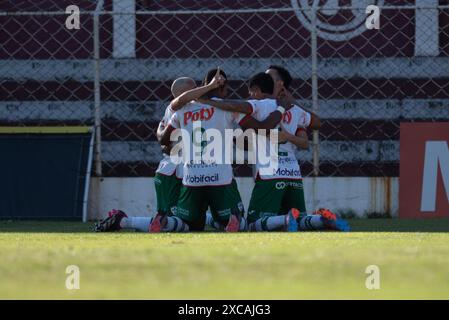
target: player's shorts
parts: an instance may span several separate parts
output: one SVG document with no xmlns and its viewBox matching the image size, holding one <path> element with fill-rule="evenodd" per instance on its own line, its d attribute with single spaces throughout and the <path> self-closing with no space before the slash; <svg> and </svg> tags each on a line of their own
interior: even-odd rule
<svg viewBox="0 0 449 320">
<path fill-rule="evenodd" d="M 303 180 L 290 180 L 282 179 L 264 180 L 258 179 L 255 183 L 252 193 L 248 210 L 248 223 L 252 223 L 261 218 L 267 216 L 274 216 L 288 213 L 291 208 L 298 208 L 301 214 L 306 214 L 306 209 L 303 184 Z"/>
<path fill-rule="evenodd" d="M 177 178 L 175 174 L 169 176 L 158 173 L 156 173 L 154 179 L 157 201 L 157 211 L 160 213 L 171 215 L 176 207 L 178 200 L 182 184 L 182 180 Z"/>
<path fill-rule="evenodd" d="M 191 231 L 199 231 L 204 230 L 207 207 L 210 207 L 212 215 L 215 221 L 223 225 L 227 224 L 231 214 L 244 216 L 244 210 L 240 195 L 234 179 L 231 184 L 222 186 L 189 187 L 182 185 L 175 215 L 180 218 L 188 224 Z"/>
</svg>

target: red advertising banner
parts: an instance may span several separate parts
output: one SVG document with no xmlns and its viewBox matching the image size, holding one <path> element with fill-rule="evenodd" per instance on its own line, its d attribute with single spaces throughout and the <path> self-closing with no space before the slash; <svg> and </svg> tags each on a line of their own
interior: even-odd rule
<svg viewBox="0 0 449 320">
<path fill-rule="evenodd" d="M 400 130 L 400 167 L 399 218 L 420 218 L 449 217 L 449 122 L 443 123 L 401 123 Z"/>
</svg>

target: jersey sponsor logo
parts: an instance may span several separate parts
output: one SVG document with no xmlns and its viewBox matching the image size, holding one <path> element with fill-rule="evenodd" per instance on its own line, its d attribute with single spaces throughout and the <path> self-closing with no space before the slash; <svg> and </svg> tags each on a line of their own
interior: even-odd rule
<svg viewBox="0 0 449 320">
<path fill-rule="evenodd" d="M 275 185 L 275 187 L 277 190 L 281 190 L 285 189 L 286 185 L 286 183 L 282 181 L 281 182 L 277 182 Z"/>
<path fill-rule="evenodd" d="M 288 169 L 284 168 L 284 169 L 279 168 L 275 171 L 275 175 L 282 176 L 293 177 L 297 176 L 298 178 L 300 175 L 300 171 L 298 170 L 292 169 Z"/>
<path fill-rule="evenodd" d="M 201 175 L 188 175 L 190 174 L 185 175 L 185 182 L 192 184 L 206 183 L 210 183 L 219 181 L 219 174 L 217 173 L 218 174 L 208 175 L 203 174 Z"/>
<path fill-rule="evenodd" d="M 283 157 L 280 155 L 279 154 L 278 162 L 279 164 L 283 164 L 285 165 L 297 163 L 299 161 L 295 158 L 287 156 L 289 155 Z"/>
<path fill-rule="evenodd" d="M 289 185 L 289 186 L 294 188 L 297 189 L 301 189 L 303 188 L 303 184 L 302 181 L 297 182 L 293 181 L 290 181 L 286 184 Z"/>
<path fill-rule="evenodd" d="M 214 113 L 214 108 L 212 107 L 210 108 L 203 108 L 197 111 L 190 111 L 184 112 L 184 125 L 187 125 L 189 121 L 207 121 L 211 119 Z"/>
<path fill-rule="evenodd" d="M 287 187 L 291 187 L 297 189 L 301 189 L 303 188 L 303 184 L 302 181 L 298 182 L 292 181 L 278 181 L 280 182 L 276 182 L 275 187 L 278 190 L 282 190 L 286 188 Z"/>
</svg>

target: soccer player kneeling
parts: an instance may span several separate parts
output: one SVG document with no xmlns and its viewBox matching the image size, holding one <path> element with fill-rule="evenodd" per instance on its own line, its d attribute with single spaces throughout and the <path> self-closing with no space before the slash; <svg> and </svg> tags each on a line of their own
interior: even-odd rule
<svg viewBox="0 0 449 320">
<path fill-rule="evenodd" d="M 277 96 L 284 88 L 279 88 L 279 81 L 275 88 L 275 78 L 267 73 L 258 73 L 249 80 L 249 89 L 251 100 L 245 101 L 228 100 L 220 101 L 210 101 L 209 103 L 218 108 L 230 111 L 236 111 L 248 108 L 251 112 L 250 117 L 258 121 L 264 121 L 268 115 L 277 110 L 282 113 L 279 128 L 279 140 L 277 156 L 277 165 L 273 168 L 267 167 L 257 158 L 255 168 L 255 186 L 253 190 L 249 207 L 248 218 L 249 227 L 251 231 L 279 231 L 284 230 L 293 231 L 329 229 L 347 231 L 347 226 L 344 221 L 337 219 L 335 215 L 328 210 L 320 209 L 312 215 L 307 215 L 306 211 L 302 178 L 298 160 L 295 154 L 296 147 L 307 148 L 308 142 L 305 130 L 311 123 L 312 115 L 301 108 L 288 99 L 276 100 Z M 273 147 L 273 143 L 267 139 L 266 151 Z M 258 155 L 258 151 L 254 149 L 254 153 Z"/>
<path fill-rule="evenodd" d="M 174 231 L 187 231 L 188 227 L 183 221 L 173 218 L 176 208 L 181 190 L 182 169 L 182 165 L 173 163 L 168 155 L 172 147 L 171 141 L 163 141 L 169 135 L 168 130 L 170 130 L 168 124 L 174 113 L 179 110 L 185 105 L 207 93 L 223 85 L 224 80 L 217 76 L 210 80 L 208 84 L 197 88 L 194 79 L 183 77 L 176 79 L 173 83 L 171 89 L 174 98 L 166 109 L 164 116 L 158 127 L 157 134 L 158 139 L 162 146 L 164 155 L 159 165 L 154 179 L 157 199 L 157 213 L 155 218 L 149 217 L 129 217 L 121 210 L 114 209 L 109 212 L 107 217 L 95 225 L 94 231 L 103 232 L 117 231 L 123 229 L 131 229 L 146 232 L 158 232 L 162 230 L 162 225 Z"/>
</svg>

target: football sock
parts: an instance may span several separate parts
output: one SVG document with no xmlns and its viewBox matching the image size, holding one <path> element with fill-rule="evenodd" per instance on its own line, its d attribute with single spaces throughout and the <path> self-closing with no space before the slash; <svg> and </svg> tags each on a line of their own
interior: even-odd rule
<svg viewBox="0 0 449 320">
<path fill-rule="evenodd" d="M 121 228 L 126 229 L 135 229 L 136 231 L 147 232 L 148 232 L 149 226 L 153 218 L 149 217 L 127 217 L 129 218 L 124 217 L 121 221 L 120 224 Z"/>
<path fill-rule="evenodd" d="M 245 231 L 247 231 L 247 221 L 245 217 L 241 217 L 239 229 L 240 232 Z"/>
<path fill-rule="evenodd" d="M 221 228 L 222 228 L 220 224 L 214 220 L 212 214 L 208 212 L 206 214 L 206 225 L 218 230 Z"/>
<path fill-rule="evenodd" d="M 166 217 L 167 219 L 167 223 L 163 229 L 161 230 L 164 232 L 188 232 L 189 230 L 189 226 L 181 219 L 177 217 L 173 216 Z"/>
<path fill-rule="evenodd" d="M 324 224 L 320 215 L 308 215 L 300 219 L 299 228 L 300 231 L 302 231 L 321 230 L 325 228 Z"/>
<path fill-rule="evenodd" d="M 281 215 L 277 216 L 265 217 L 259 219 L 253 223 L 252 222 L 249 226 L 250 231 L 272 231 L 279 230 L 283 229 L 286 225 L 286 215 Z"/>
<path fill-rule="evenodd" d="M 219 222 L 215 221 L 211 213 L 207 212 L 209 213 L 206 213 L 206 225 L 211 227 L 217 230 L 224 230 L 224 228 L 225 226 L 220 224 Z M 247 220 L 243 217 L 241 217 L 239 227 L 239 231 L 246 231 L 247 229 Z"/>
</svg>

